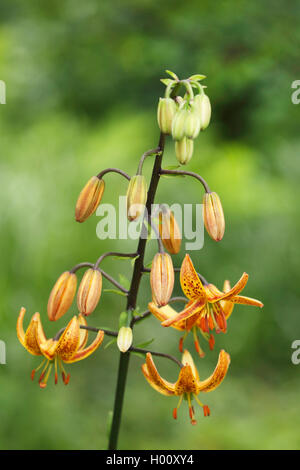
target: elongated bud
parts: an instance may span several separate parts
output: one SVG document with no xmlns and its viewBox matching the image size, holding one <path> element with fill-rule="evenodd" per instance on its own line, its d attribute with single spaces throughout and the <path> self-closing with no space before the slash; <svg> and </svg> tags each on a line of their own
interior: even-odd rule
<svg viewBox="0 0 300 470">
<path fill-rule="evenodd" d="M 157 253 L 154 257 L 152 264 L 150 275 L 150 283 L 151 285 L 153 302 L 159 306 L 163 306 L 167 304 L 171 297 L 174 285 L 174 270 L 172 261 L 171 256 L 166 253 Z"/>
<path fill-rule="evenodd" d="M 203 130 L 207 128 L 210 122 L 211 114 L 211 105 L 208 96 L 203 93 L 196 96 L 194 102 L 195 108 L 196 108 L 200 118 L 201 126 L 201 130 Z"/>
<path fill-rule="evenodd" d="M 76 204 L 75 213 L 75 220 L 81 223 L 85 221 L 88 217 L 94 213 L 99 205 L 104 191 L 105 185 L 104 180 L 100 179 L 96 176 L 93 176 L 84 187 L 81 192 L 79 196 Z"/>
<path fill-rule="evenodd" d="M 132 329 L 129 327 L 124 326 L 120 328 L 117 339 L 117 344 L 120 351 L 124 353 L 129 349 L 132 343 L 133 337 Z"/>
<path fill-rule="evenodd" d="M 157 118 L 160 129 L 164 134 L 171 134 L 172 128 L 172 122 L 175 115 L 177 109 L 176 104 L 174 100 L 170 98 L 160 98 L 159 101 L 157 112 Z"/>
<path fill-rule="evenodd" d="M 57 320 L 65 314 L 70 307 L 73 301 L 76 291 L 77 283 L 77 279 L 75 274 L 68 271 L 62 273 L 56 282 L 50 294 L 48 302 L 47 309 L 49 320 L 53 321 Z"/>
<path fill-rule="evenodd" d="M 135 175 L 130 180 L 127 192 L 127 216 L 130 222 L 136 219 L 143 213 L 145 208 L 145 204 L 147 199 L 147 185 L 145 177 L 142 175 Z"/>
<path fill-rule="evenodd" d="M 85 273 L 83 277 L 79 286 L 77 297 L 77 303 L 79 312 L 84 315 L 90 315 L 95 309 L 99 301 L 101 295 L 102 285 L 102 276 L 101 272 L 96 269 L 90 268 Z"/>
<path fill-rule="evenodd" d="M 182 239 L 180 230 L 175 218 L 173 212 L 168 209 L 163 207 L 159 214 L 159 230 L 161 239 L 165 248 L 169 253 L 174 254 L 179 253 L 181 245 L 181 239 Z"/>
<path fill-rule="evenodd" d="M 201 126 L 201 122 L 197 107 L 193 106 L 187 113 L 187 115 L 185 123 L 185 136 L 190 139 L 196 139 L 199 134 Z"/>
<path fill-rule="evenodd" d="M 175 151 L 177 159 L 180 164 L 184 165 L 188 163 L 192 157 L 193 154 L 194 144 L 193 140 L 185 137 L 183 139 L 175 142 Z"/>
<path fill-rule="evenodd" d="M 205 193 L 203 200 L 203 217 L 205 226 L 207 231 L 211 238 L 216 241 L 220 241 L 223 237 L 225 229 L 225 222 L 223 210 L 219 196 L 215 192 Z"/>
<path fill-rule="evenodd" d="M 173 119 L 172 126 L 172 136 L 174 140 L 182 140 L 185 136 L 185 132 L 186 120 L 188 115 L 188 111 L 185 109 L 178 109 Z"/>
</svg>

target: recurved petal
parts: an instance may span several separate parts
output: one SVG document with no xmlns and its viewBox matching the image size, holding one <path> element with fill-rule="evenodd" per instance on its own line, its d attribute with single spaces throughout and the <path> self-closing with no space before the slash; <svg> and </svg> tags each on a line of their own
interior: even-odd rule
<svg viewBox="0 0 300 470">
<path fill-rule="evenodd" d="M 185 257 L 181 266 L 180 277 L 181 286 L 184 293 L 189 300 L 201 299 L 204 303 L 206 300 L 206 294 L 201 281 L 194 267 L 191 259 L 188 253 Z"/>
<path fill-rule="evenodd" d="M 167 305 L 162 307 L 158 307 L 154 302 L 149 302 L 148 307 L 150 311 L 156 318 L 162 322 L 166 320 L 174 318 L 178 313 L 177 311 L 173 309 L 170 305 Z M 179 324 L 176 323 L 172 325 L 172 327 L 178 330 L 182 331 L 186 328 L 183 322 Z"/>
<path fill-rule="evenodd" d="M 219 357 L 217 365 L 212 375 L 203 381 L 199 381 L 197 385 L 197 393 L 202 392 L 209 392 L 213 390 L 219 386 L 225 377 L 230 363 L 230 355 L 223 350 L 220 350 Z"/>
<path fill-rule="evenodd" d="M 178 313 L 175 317 L 169 319 L 162 322 L 162 326 L 167 327 L 171 326 L 174 324 L 184 320 L 187 320 L 194 315 L 197 315 L 197 319 L 199 314 L 205 306 L 205 300 L 201 298 L 197 299 L 191 303 L 189 303 L 187 307 L 182 311 Z"/>
<path fill-rule="evenodd" d="M 65 330 L 58 341 L 56 352 L 58 356 L 59 355 L 63 361 L 67 362 L 69 360 L 74 356 L 78 349 L 80 341 L 80 333 L 79 322 L 77 316 L 74 316 L 70 321 L 67 326 Z"/>
<path fill-rule="evenodd" d="M 211 293 L 211 296 L 208 296 L 208 300 L 212 303 L 223 299 L 229 300 L 233 297 L 240 293 L 244 288 L 247 283 L 249 277 L 247 273 L 244 272 L 239 281 L 235 284 L 236 285 L 227 292 L 223 293 L 219 290 L 220 294 L 215 293 L 215 294 Z M 215 288 L 216 290 L 217 291 L 217 288 Z M 213 285 L 208 285 L 211 286 Z"/>
<path fill-rule="evenodd" d="M 17 331 L 17 336 L 21 344 L 25 347 L 25 334 L 23 326 L 23 321 L 26 311 L 27 310 L 23 307 L 21 307 L 17 321 L 16 329 Z"/>
<path fill-rule="evenodd" d="M 225 315 L 225 318 L 228 319 L 232 313 L 234 306 L 234 305 L 231 301 L 221 300 L 220 303 Z M 226 293 L 230 291 L 231 287 L 230 282 L 229 280 L 225 280 L 223 286 L 223 292 Z"/>
<path fill-rule="evenodd" d="M 78 350 L 80 350 L 84 348 L 87 342 L 88 338 L 88 330 L 80 328 L 80 340 Z M 81 314 L 78 316 L 79 325 L 86 326 L 87 326 L 87 321 L 85 317 Z"/>
<path fill-rule="evenodd" d="M 87 347 L 85 349 L 77 350 L 73 356 L 67 359 L 64 359 L 64 362 L 69 363 L 77 362 L 86 358 L 92 354 L 101 344 L 104 338 L 104 333 L 102 330 L 98 331 L 97 335 L 94 341 Z"/>
<path fill-rule="evenodd" d="M 37 338 L 37 333 L 38 325 L 40 322 L 40 315 L 39 313 L 35 313 L 32 318 L 28 328 L 27 329 L 25 335 L 25 346 L 26 348 L 31 354 L 36 355 L 42 355 Z"/>
<path fill-rule="evenodd" d="M 263 303 L 256 299 L 250 298 L 251 297 L 240 296 L 238 295 L 230 298 L 230 302 L 232 302 L 238 304 L 243 304 L 247 305 L 256 306 L 261 308 L 265 305 Z"/>
<path fill-rule="evenodd" d="M 158 372 L 154 363 L 152 357 L 151 353 L 147 353 L 146 358 L 146 364 L 143 364 L 142 369 L 143 374 L 149 383 L 155 390 L 164 395 L 170 396 L 175 394 L 174 393 L 175 384 L 169 382 L 163 379 Z"/>
</svg>

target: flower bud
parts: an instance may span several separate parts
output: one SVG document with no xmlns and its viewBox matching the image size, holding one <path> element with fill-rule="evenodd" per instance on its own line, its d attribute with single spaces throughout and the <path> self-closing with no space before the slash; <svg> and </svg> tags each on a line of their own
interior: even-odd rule
<svg viewBox="0 0 300 470">
<path fill-rule="evenodd" d="M 47 309 L 49 320 L 53 321 L 57 320 L 65 314 L 70 307 L 73 301 L 75 295 L 77 284 L 77 279 L 75 274 L 68 271 L 62 273 L 56 282 L 50 294 L 48 302 Z"/>
<path fill-rule="evenodd" d="M 160 129 L 164 134 L 171 134 L 172 126 L 172 122 L 175 115 L 177 109 L 176 104 L 174 100 L 170 98 L 160 98 L 159 101 L 157 112 L 157 118 Z"/>
<path fill-rule="evenodd" d="M 203 200 L 203 217 L 205 226 L 207 231 L 211 238 L 216 241 L 220 241 L 223 237 L 225 229 L 225 222 L 224 215 L 220 199 L 218 195 L 215 192 L 205 193 Z"/>
<path fill-rule="evenodd" d="M 195 97 L 194 104 L 195 108 L 196 108 L 200 118 L 201 126 L 201 130 L 203 130 L 207 128 L 209 124 L 211 116 L 211 106 L 210 101 L 207 95 L 203 94 L 200 94 Z"/>
<path fill-rule="evenodd" d="M 169 253 L 174 254 L 179 253 L 181 245 L 181 233 L 178 225 L 174 216 L 173 212 L 164 207 L 163 207 L 159 214 L 159 230 L 161 239 L 165 248 Z"/>
<path fill-rule="evenodd" d="M 127 192 L 127 216 L 129 221 L 132 221 L 136 219 L 141 215 L 145 208 L 145 204 L 147 199 L 147 185 L 145 177 L 142 175 L 135 175 L 130 180 Z"/>
<path fill-rule="evenodd" d="M 120 351 L 124 353 L 129 349 L 132 343 L 133 337 L 132 329 L 129 327 L 124 326 L 120 328 L 117 339 L 117 344 Z"/>
<path fill-rule="evenodd" d="M 80 313 L 84 315 L 90 315 L 95 309 L 99 301 L 101 295 L 102 285 L 102 275 L 100 271 L 96 269 L 90 268 L 85 273 L 83 277 L 79 286 L 77 297 L 77 302 L 78 308 Z"/>
<path fill-rule="evenodd" d="M 81 192 L 79 196 L 76 204 L 75 213 L 75 220 L 81 223 L 85 221 L 88 217 L 94 213 L 99 205 L 104 191 L 105 185 L 104 180 L 100 179 L 96 176 L 93 176 L 84 187 Z"/>
<path fill-rule="evenodd" d="M 197 107 L 194 106 L 188 111 L 185 124 L 185 136 L 190 139 L 196 139 L 199 134 L 201 126 L 201 122 Z"/>
<path fill-rule="evenodd" d="M 185 135 L 185 128 L 188 111 L 185 109 L 178 109 L 173 119 L 172 126 L 172 136 L 174 140 L 182 140 Z"/>
<path fill-rule="evenodd" d="M 192 157 L 193 154 L 194 144 L 193 140 L 186 137 L 182 138 L 184 139 L 175 142 L 175 151 L 177 159 L 180 164 L 184 165 L 188 163 Z"/>
<path fill-rule="evenodd" d="M 159 306 L 162 306 L 167 304 L 172 294 L 174 283 L 174 270 L 172 260 L 170 256 L 166 253 L 157 253 L 154 257 L 152 264 L 150 275 L 150 281 L 152 292 L 152 298 L 154 303 Z"/>
</svg>

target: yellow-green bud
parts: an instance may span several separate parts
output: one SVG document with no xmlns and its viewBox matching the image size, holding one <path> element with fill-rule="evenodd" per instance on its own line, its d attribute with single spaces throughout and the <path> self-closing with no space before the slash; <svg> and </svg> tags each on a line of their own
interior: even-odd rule
<svg viewBox="0 0 300 470">
<path fill-rule="evenodd" d="M 185 109 L 178 109 L 173 119 L 172 126 L 172 136 L 174 140 L 182 140 L 185 135 L 185 128 L 188 111 Z"/>
<path fill-rule="evenodd" d="M 190 139 L 196 139 L 199 134 L 201 126 L 201 122 L 199 114 L 197 111 L 197 108 L 193 106 L 187 113 L 187 115 L 185 125 L 185 136 Z"/>
<path fill-rule="evenodd" d="M 175 151 L 178 162 L 183 165 L 187 164 L 190 160 L 193 154 L 194 143 L 192 139 L 187 139 L 189 138 L 185 137 L 181 140 L 180 141 L 176 141 L 175 146 Z"/>
<path fill-rule="evenodd" d="M 147 197 L 147 185 L 145 177 L 142 175 L 135 175 L 130 180 L 127 192 L 127 216 L 130 222 L 136 219 L 141 215 L 144 210 Z"/>
<path fill-rule="evenodd" d="M 117 339 L 117 344 L 120 351 L 124 353 L 129 349 L 132 343 L 133 337 L 132 329 L 129 327 L 124 326 L 120 328 Z"/>
<path fill-rule="evenodd" d="M 195 97 L 194 104 L 197 109 L 198 114 L 199 114 L 201 125 L 201 130 L 203 130 L 207 128 L 210 122 L 211 114 L 211 106 L 210 101 L 207 95 L 203 94 L 200 94 Z"/>
<path fill-rule="evenodd" d="M 164 134 L 171 134 L 172 128 L 172 122 L 175 115 L 177 109 L 176 104 L 174 100 L 170 98 L 160 98 L 159 101 L 157 112 L 157 118 L 160 129 Z"/>
</svg>

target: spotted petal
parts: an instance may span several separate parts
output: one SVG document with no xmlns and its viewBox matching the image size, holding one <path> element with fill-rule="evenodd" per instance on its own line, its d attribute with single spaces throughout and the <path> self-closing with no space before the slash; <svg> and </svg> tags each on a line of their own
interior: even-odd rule
<svg viewBox="0 0 300 470">
<path fill-rule="evenodd" d="M 206 294 L 204 288 L 200 279 L 194 267 L 191 259 L 188 253 L 185 257 L 181 266 L 180 277 L 181 286 L 184 293 L 188 299 L 192 300 L 201 299 L 203 303 L 206 301 Z"/>
<path fill-rule="evenodd" d="M 175 395 L 175 384 L 169 382 L 163 379 L 158 372 L 154 363 L 152 357 L 151 353 L 147 353 L 146 358 L 146 364 L 142 364 L 142 371 L 146 379 L 151 386 L 153 388 L 160 393 L 167 396 Z"/>
<path fill-rule="evenodd" d="M 220 350 L 219 357 L 217 365 L 212 375 L 205 380 L 198 382 L 198 387 L 197 393 L 202 392 L 209 392 L 217 388 L 221 383 L 225 377 L 230 363 L 230 355 L 223 350 Z"/>
<path fill-rule="evenodd" d="M 238 295 L 231 298 L 230 297 L 230 302 L 236 303 L 237 304 L 241 304 L 255 306 L 262 308 L 264 305 L 263 303 L 256 299 L 250 298 L 251 297 L 240 296 Z"/>
<path fill-rule="evenodd" d="M 244 272 L 240 279 L 239 280 L 232 289 L 231 289 L 227 292 L 224 293 L 218 290 L 214 285 L 210 284 L 207 287 L 209 288 L 206 292 L 208 300 L 211 303 L 216 302 L 223 299 L 229 300 L 241 292 L 247 283 L 249 277 L 248 274 Z"/>
<path fill-rule="evenodd" d="M 89 346 L 84 349 L 78 349 L 72 357 L 65 359 L 64 358 L 64 362 L 69 363 L 77 362 L 86 358 L 92 354 L 101 344 L 104 338 L 104 333 L 101 329 L 100 332 L 99 330 L 95 339 Z"/>
</svg>

